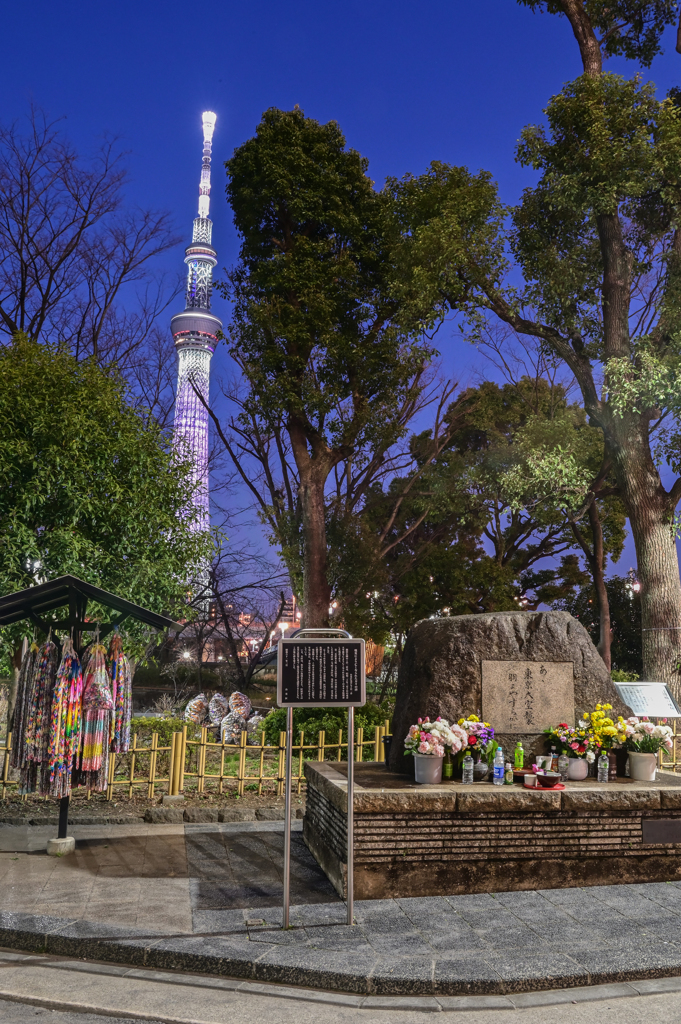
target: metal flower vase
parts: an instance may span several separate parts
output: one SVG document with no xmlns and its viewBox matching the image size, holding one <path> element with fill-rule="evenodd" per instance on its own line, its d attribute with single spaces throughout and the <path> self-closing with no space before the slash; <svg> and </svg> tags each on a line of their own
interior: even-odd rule
<svg viewBox="0 0 681 1024">
<path fill-rule="evenodd" d="M 441 782 L 442 777 L 443 757 L 430 754 L 422 754 L 414 753 L 415 777 L 415 781 L 419 784 L 437 784 Z"/>
</svg>

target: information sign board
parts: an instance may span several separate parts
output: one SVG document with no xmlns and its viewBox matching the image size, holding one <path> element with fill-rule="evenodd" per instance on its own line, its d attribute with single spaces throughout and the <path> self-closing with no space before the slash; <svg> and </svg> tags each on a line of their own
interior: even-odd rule
<svg viewBox="0 0 681 1024">
<path fill-rule="evenodd" d="M 277 677 L 277 704 L 282 707 L 358 707 L 366 704 L 365 662 L 365 640 L 348 638 L 300 639 L 294 637 L 289 639 L 281 639 L 278 644 Z"/>
<path fill-rule="evenodd" d="M 616 682 L 615 685 L 621 698 L 632 710 L 635 716 L 646 716 L 650 718 L 672 718 L 681 717 L 681 710 L 664 682 L 637 682 L 625 683 Z"/>
</svg>

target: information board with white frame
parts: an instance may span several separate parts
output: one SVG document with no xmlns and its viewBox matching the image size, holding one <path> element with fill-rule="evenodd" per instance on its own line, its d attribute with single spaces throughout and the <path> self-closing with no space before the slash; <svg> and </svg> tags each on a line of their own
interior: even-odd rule
<svg viewBox="0 0 681 1024">
<path fill-rule="evenodd" d="M 666 684 L 662 682 L 615 682 L 615 686 L 621 698 L 632 710 L 635 716 L 646 716 L 650 718 L 676 718 L 681 717 L 681 710 Z"/>
<path fill-rule="evenodd" d="M 285 786 L 285 814 L 283 928 L 289 928 L 290 894 L 291 801 L 291 783 L 293 710 L 297 707 L 344 707 L 348 709 L 347 842 L 347 924 L 354 925 L 354 709 L 366 703 L 365 642 L 340 629 L 303 629 L 294 637 L 280 639 L 278 643 L 277 670 L 277 704 L 287 709 Z"/>
</svg>

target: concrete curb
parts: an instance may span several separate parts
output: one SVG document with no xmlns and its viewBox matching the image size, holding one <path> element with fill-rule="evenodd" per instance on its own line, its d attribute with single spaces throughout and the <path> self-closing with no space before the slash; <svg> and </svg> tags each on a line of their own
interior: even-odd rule
<svg viewBox="0 0 681 1024">
<path fill-rule="evenodd" d="M 333 992 L 223 978 L 205 978 L 174 972 L 157 971 L 92 962 L 57 960 L 0 952 L 0 962 L 42 967 L 62 971 L 98 976 L 98 998 L 96 1003 L 70 999 L 50 998 L 11 989 L 0 980 L 0 999 L 62 1011 L 126 1017 L 133 1019 L 160 1021 L 164 1024 L 194 1024 L 194 1017 L 161 1015 L 155 1010 L 143 1011 L 117 1005 L 114 979 L 155 983 L 159 986 L 177 986 L 188 990 L 182 1001 L 196 1007 L 201 1001 L 202 995 L 211 991 L 229 992 L 352 1008 L 358 1010 L 375 1010 L 434 1012 L 469 1012 L 498 1009 L 525 1009 L 681 992 L 681 978 L 668 978 L 629 983 L 606 984 L 511 995 L 392 997 L 373 995 L 345 995 Z"/>
<path fill-rule="evenodd" d="M 447 997 L 481 996 L 539 995 L 559 988 L 568 992 L 600 985 L 633 984 L 681 976 L 681 947 L 671 942 L 643 948 L 582 951 L 570 957 L 564 954 L 549 957 L 536 954 L 520 957 L 498 953 L 433 959 L 426 957 L 376 957 L 372 960 L 360 952 L 312 948 L 295 943 L 277 944 L 281 931 L 272 929 L 273 942 L 252 941 L 241 934 L 163 935 L 83 921 L 0 911 L 0 945 L 12 949 L 153 970 L 187 972 L 243 982 L 297 986 L 365 997 L 433 998 L 439 1001 Z"/>
</svg>

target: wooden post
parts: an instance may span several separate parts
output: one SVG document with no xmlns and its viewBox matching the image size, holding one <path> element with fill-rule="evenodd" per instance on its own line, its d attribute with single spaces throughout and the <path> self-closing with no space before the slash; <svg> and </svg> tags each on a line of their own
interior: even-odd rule
<svg viewBox="0 0 681 1024">
<path fill-rule="evenodd" d="M 340 729 L 338 736 L 337 761 L 343 761 L 342 754 L 342 729 Z"/>
<path fill-rule="evenodd" d="M 381 727 L 377 726 L 375 727 L 374 748 L 374 761 L 378 763 L 381 759 L 380 755 L 381 747 Z"/>
<path fill-rule="evenodd" d="M 318 733 L 317 762 L 322 762 L 324 759 L 324 746 L 325 734 L 324 730 L 320 730 Z"/>
<path fill-rule="evenodd" d="M 173 796 L 178 795 L 179 791 L 180 758 L 181 748 L 181 732 L 174 732 L 172 735 L 171 760 L 169 786 L 169 795 Z"/>
<path fill-rule="evenodd" d="M 129 798 L 132 798 L 136 758 L 137 742 L 137 733 L 134 733 L 130 761 L 129 786 Z"/>
<path fill-rule="evenodd" d="M 356 740 L 355 761 L 363 761 L 363 747 L 364 737 L 363 735 L 364 731 L 362 727 L 358 727 L 357 732 Z"/>
<path fill-rule="evenodd" d="M 182 729 L 182 741 L 180 755 L 180 765 L 179 786 L 178 793 L 184 793 L 184 780 L 186 759 L 187 739 L 187 725 L 185 724 Z"/>
<path fill-rule="evenodd" d="M 109 756 L 108 772 L 107 787 L 107 801 L 111 801 L 113 799 L 114 791 L 114 781 L 116 757 L 116 753 L 110 753 Z"/>
<path fill-rule="evenodd" d="M 264 768 L 265 736 L 264 730 L 261 734 L 260 756 L 259 767 L 259 777 L 258 796 L 262 795 L 262 789 L 264 777 Z"/>
<path fill-rule="evenodd" d="M 246 730 L 242 730 L 240 736 L 239 758 L 238 769 L 238 794 L 243 796 L 244 790 L 244 780 L 246 769 L 246 754 L 247 734 Z"/>
<path fill-rule="evenodd" d="M 205 770 L 207 747 L 207 729 L 204 725 L 201 730 L 197 772 L 198 776 L 197 785 L 197 793 L 204 793 Z M 180 743 L 182 746 L 182 739 Z"/>
<path fill-rule="evenodd" d="M 153 799 L 154 795 L 157 758 L 158 738 L 158 733 L 153 731 L 152 738 L 149 768 L 148 791 L 148 799 Z"/>
</svg>

